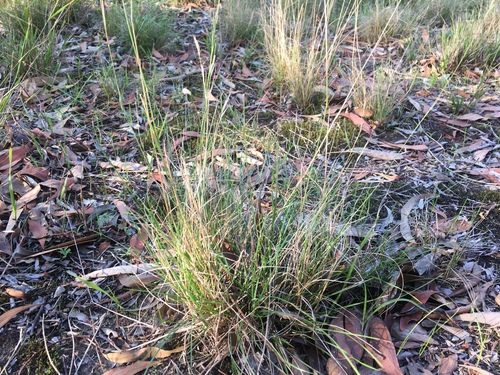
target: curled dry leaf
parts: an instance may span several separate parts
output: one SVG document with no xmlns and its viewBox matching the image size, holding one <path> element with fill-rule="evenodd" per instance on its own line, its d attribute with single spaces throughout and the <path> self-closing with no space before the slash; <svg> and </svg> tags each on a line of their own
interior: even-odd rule
<svg viewBox="0 0 500 375">
<path fill-rule="evenodd" d="M 11 149 L 2 151 L 0 153 L 0 171 L 6 170 L 13 167 L 18 163 L 25 158 L 29 149 L 29 145 L 22 145 L 24 146 L 15 147 Z"/>
<path fill-rule="evenodd" d="M 114 352 L 107 353 L 103 354 L 105 358 L 113 362 L 121 364 L 124 363 L 133 362 L 142 359 L 150 358 L 159 359 L 163 359 L 169 357 L 173 354 L 181 352 L 185 350 L 185 346 L 181 346 L 172 350 L 168 350 L 162 349 L 155 347 L 145 347 L 140 349 Z"/>
<path fill-rule="evenodd" d="M 388 375 L 403 375 L 399 365 L 394 344 L 392 343 L 390 334 L 384 322 L 379 318 L 373 317 L 368 324 L 369 333 L 371 337 L 370 342 L 371 345 L 366 345 L 365 348 L 379 365 L 381 370 Z"/>
<path fill-rule="evenodd" d="M 126 222 L 130 224 L 131 224 L 131 220 L 132 221 L 130 208 L 126 205 L 126 203 L 120 200 L 116 199 L 113 202 L 117 208 L 122 219 Z"/>
</svg>

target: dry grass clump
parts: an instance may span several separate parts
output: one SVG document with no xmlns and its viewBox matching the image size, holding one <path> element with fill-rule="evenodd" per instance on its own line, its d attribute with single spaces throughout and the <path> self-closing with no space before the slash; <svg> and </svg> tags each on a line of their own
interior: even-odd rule
<svg viewBox="0 0 500 375">
<path fill-rule="evenodd" d="M 264 50 L 268 61 L 270 65 L 271 75 L 277 87 L 281 89 L 285 88 L 289 90 L 294 102 L 301 108 L 308 108 L 311 104 L 315 92 L 315 88 L 326 76 L 334 62 L 336 49 L 340 41 L 340 29 L 336 35 L 329 35 L 329 21 L 335 2 L 331 0 L 324 1 L 321 12 L 317 13 L 315 9 L 309 9 L 305 6 L 289 0 L 272 0 L 267 7 L 263 19 L 264 41 Z"/>
<path fill-rule="evenodd" d="M 261 21 L 260 0 L 229 0 L 224 2 L 221 14 L 220 26 L 222 35 L 224 41 L 230 44 L 233 44 L 238 41 L 255 40 L 260 40 L 262 32 L 261 27 Z"/>
<path fill-rule="evenodd" d="M 375 5 L 366 6 L 361 9 L 357 22 L 358 27 L 357 34 L 361 40 L 370 43 L 384 43 L 395 37 L 404 38 L 413 34 L 419 22 L 419 18 L 416 15 L 415 11 L 409 8 L 399 4 L 386 6 L 381 5 L 377 0 Z"/>
<path fill-rule="evenodd" d="M 458 19 L 448 28 L 444 28 L 440 37 L 438 51 L 442 70 L 448 72 L 453 72 L 461 70 L 465 67 L 492 67 L 497 66 L 500 62 L 500 30 L 498 27 L 498 3 L 492 2 L 490 7 L 485 13 L 471 17 Z"/>
</svg>

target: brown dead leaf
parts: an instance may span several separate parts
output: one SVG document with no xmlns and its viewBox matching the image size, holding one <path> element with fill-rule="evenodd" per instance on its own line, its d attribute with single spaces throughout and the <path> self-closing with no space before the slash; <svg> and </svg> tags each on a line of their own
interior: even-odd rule
<svg viewBox="0 0 500 375">
<path fill-rule="evenodd" d="M 152 49 L 152 53 L 154 57 L 161 61 L 166 61 L 167 59 L 168 58 L 164 56 L 158 51 L 153 47 Z"/>
<path fill-rule="evenodd" d="M 42 247 L 42 249 L 44 248 L 45 240 L 44 240 L 48 233 L 49 232 L 47 226 L 46 226 L 41 222 L 42 218 L 41 216 L 36 219 L 28 219 L 28 226 L 33 238 L 38 239 Z"/>
<path fill-rule="evenodd" d="M 48 170 L 46 168 L 42 167 L 34 167 L 33 165 L 29 164 L 28 164 L 20 171 L 17 173 L 20 175 L 28 175 L 36 178 L 42 181 L 43 181 L 47 180 L 50 174 Z"/>
<path fill-rule="evenodd" d="M 202 135 L 201 134 L 195 131 L 185 131 L 181 132 L 182 136 L 174 141 L 172 145 L 172 152 L 176 150 L 181 144 L 188 140 L 192 138 L 198 138 Z"/>
<path fill-rule="evenodd" d="M 162 362 L 159 361 L 139 361 L 124 367 L 117 368 L 106 371 L 103 375 L 133 375 L 137 373 L 152 367 L 156 366 Z"/>
<path fill-rule="evenodd" d="M 22 206 L 36 199 L 41 189 L 40 185 L 38 183 L 35 187 L 22 196 L 17 200 L 17 204 L 18 206 Z"/>
<path fill-rule="evenodd" d="M 352 152 L 356 153 L 376 159 L 389 161 L 398 160 L 404 159 L 404 156 L 398 153 L 389 151 L 384 151 L 368 149 L 363 147 L 354 147 L 356 148 L 349 149 L 348 152 Z"/>
<path fill-rule="evenodd" d="M 370 135 L 372 134 L 372 128 L 368 122 L 361 117 L 355 114 L 355 113 L 346 112 L 344 113 L 340 113 L 340 115 L 349 119 L 357 126 L 360 127 L 361 130 Z"/>
<path fill-rule="evenodd" d="M 210 102 L 219 102 L 219 99 L 216 98 L 211 92 L 212 91 L 209 91 L 205 93 L 206 97 L 206 99 Z"/>
<path fill-rule="evenodd" d="M 131 224 L 132 221 L 130 208 L 126 205 L 126 203 L 120 200 L 116 199 L 113 202 L 117 208 L 120 215 L 123 220 L 129 224 Z"/>
<path fill-rule="evenodd" d="M 364 138 L 369 142 L 373 144 L 379 145 L 382 147 L 396 149 L 412 150 L 419 151 L 424 151 L 428 149 L 429 148 L 425 145 L 412 145 L 404 143 L 401 144 L 388 142 L 387 141 L 375 140 L 377 139 L 366 137 L 368 138 Z"/>
<path fill-rule="evenodd" d="M 70 170 L 73 176 L 74 177 L 81 180 L 84 176 L 84 168 L 82 164 L 78 164 L 80 165 L 75 165 L 75 166 L 70 169 L 72 170 Z"/>
<path fill-rule="evenodd" d="M 436 119 L 446 124 L 452 125 L 460 127 L 470 127 L 471 125 L 470 123 L 463 121 L 459 120 L 449 119 L 440 117 Z"/>
<path fill-rule="evenodd" d="M 469 365 L 460 365 L 461 368 L 465 368 L 470 373 L 468 374 L 485 375 L 497 375 L 492 373 L 475 366 Z"/>
<path fill-rule="evenodd" d="M 415 302 L 408 302 L 402 307 L 400 311 L 396 316 L 401 316 L 400 325 L 400 329 L 403 330 L 407 327 L 408 323 L 412 321 L 419 321 L 425 312 L 417 307 L 424 304 L 425 304 L 432 295 L 437 292 L 434 290 L 426 290 L 424 291 L 415 291 L 411 293 L 411 294 Z"/>
<path fill-rule="evenodd" d="M 327 375 L 345 375 L 347 374 L 345 370 L 332 358 L 329 358 L 326 365 L 327 373 Z"/>
<path fill-rule="evenodd" d="M 478 169 L 466 171 L 465 172 L 473 175 L 477 175 L 485 178 L 491 182 L 496 184 L 500 184 L 500 168 L 481 168 L 483 169 Z"/>
<path fill-rule="evenodd" d="M 468 220 L 464 219 L 458 219 L 454 218 L 449 220 L 443 219 L 437 220 L 434 224 L 434 228 L 437 233 L 443 237 L 446 235 L 453 235 L 462 233 L 467 231 L 471 229 L 472 225 Z"/>
<path fill-rule="evenodd" d="M 479 139 L 472 143 L 471 145 L 459 148 L 455 151 L 456 153 L 460 153 L 476 151 L 487 143 L 485 140 Z"/>
<path fill-rule="evenodd" d="M 459 315 L 455 317 L 455 320 L 462 321 L 478 323 L 490 325 L 492 327 L 500 327 L 500 312 L 478 312 L 476 313 L 468 313 Z"/>
<path fill-rule="evenodd" d="M 331 321 L 329 332 L 340 349 L 335 349 L 337 364 L 344 372 L 342 373 L 349 375 L 354 374 L 356 363 L 358 363 L 363 356 L 364 350 L 360 343 L 361 339 L 359 338 L 362 334 L 361 323 L 360 319 L 356 316 L 355 312 L 350 310 L 342 310 L 338 316 Z"/>
<path fill-rule="evenodd" d="M 430 39 L 430 37 L 429 32 L 427 28 L 424 28 L 422 31 L 422 32 L 421 36 L 424 43 L 428 43 Z"/>
<path fill-rule="evenodd" d="M 474 122 L 479 120 L 484 119 L 484 117 L 480 115 L 472 113 L 468 113 L 457 117 L 457 120 L 463 120 L 470 121 Z"/>
<path fill-rule="evenodd" d="M 453 375 L 454 371 L 458 368 L 458 356 L 457 354 L 453 354 L 449 356 L 441 359 L 441 363 L 439 368 L 438 375 Z"/>
<path fill-rule="evenodd" d="M 500 293 L 496 295 L 495 299 L 495 303 L 500 306 Z"/>
<path fill-rule="evenodd" d="M 23 299 L 27 298 L 28 294 L 23 291 L 23 290 L 8 287 L 6 288 L 5 289 L 5 293 L 10 296 L 16 298 Z"/>
<path fill-rule="evenodd" d="M 157 281 L 161 279 L 160 277 L 151 273 L 145 273 L 138 275 L 120 275 L 118 278 L 119 282 L 124 286 L 129 287 L 140 287 L 151 283 Z"/>
<path fill-rule="evenodd" d="M 134 350 L 120 351 L 107 353 L 103 354 L 105 358 L 115 363 L 119 363 L 119 364 L 137 361 L 137 360 L 150 358 L 159 359 L 169 358 L 173 354 L 178 353 L 184 351 L 187 347 L 183 346 L 172 350 L 168 350 L 162 349 L 155 347 L 145 347 L 140 349 Z"/>
<path fill-rule="evenodd" d="M 475 151 L 473 154 L 473 159 L 476 161 L 480 162 L 484 160 L 488 153 L 492 151 L 495 148 L 486 148 L 486 149 Z"/>
<path fill-rule="evenodd" d="M 380 318 L 374 317 L 368 322 L 369 333 L 372 338 L 370 340 L 370 345 L 366 345 L 365 348 L 371 355 L 379 365 L 381 370 L 388 375 L 403 375 L 398 362 L 394 345 L 391 340 L 391 336 L 388 329 L 384 323 Z"/>
<path fill-rule="evenodd" d="M 39 306 L 41 305 L 39 304 L 30 304 L 28 305 L 20 306 L 12 309 L 8 311 L 1 315 L 0 316 L 0 328 L 6 325 L 15 315 L 32 307 Z"/>
<path fill-rule="evenodd" d="M 29 150 L 29 144 L 21 146 L 12 148 L 0 152 L 0 171 L 6 170 L 13 167 L 26 157 L 27 153 Z"/>
<path fill-rule="evenodd" d="M 100 243 L 98 249 L 99 254 L 101 254 L 107 250 L 111 245 L 110 241 L 104 241 Z"/>
<path fill-rule="evenodd" d="M 373 111 L 367 108 L 355 107 L 354 108 L 354 113 L 361 117 L 365 119 L 368 119 L 372 117 L 373 115 Z"/>
</svg>

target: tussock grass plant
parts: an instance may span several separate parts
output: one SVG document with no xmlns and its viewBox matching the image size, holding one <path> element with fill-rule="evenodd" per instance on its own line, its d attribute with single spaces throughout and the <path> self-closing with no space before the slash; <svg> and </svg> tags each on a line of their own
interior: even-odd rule
<svg viewBox="0 0 500 375">
<path fill-rule="evenodd" d="M 150 89 L 139 66 L 142 84 L 141 103 L 149 127 L 158 129 L 149 131 L 153 158 L 164 182 L 138 203 L 143 223 L 149 230 L 149 252 L 163 277 L 163 287 L 151 291 L 181 317 L 176 321 L 169 321 L 171 331 L 188 345 L 187 368 L 193 369 L 201 350 L 206 373 L 225 358 L 229 358 L 233 373 L 258 374 L 280 371 L 290 373 L 298 364 L 289 350 L 297 339 L 321 342 L 319 350 L 329 357 L 329 350 L 342 350 L 329 333 L 329 323 L 341 307 L 357 306 L 364 318 L 370 315 L 369 302 L 375 297 L 370 294 L 370 284 L 379 285 L 384 273 L 398 266 L 392 259 L 372 248 L 368 249 L 370 230 L 360 236 L 355 244 L 349 233 L 353 226 L 365 224 L 369 227 L 376 223 L 368 223 L 373 188 L 364 189 L 352 186 L 344 175 L 319 164 L 297 175 L 290 173 L 290 159 L 276 144 L 262 166 L 253 170 L 257 176 L 268 171 L 268 178 L 259 183 L 244 164 L 236 159 L 233 150 L 213 158 L 211 151 L 215 149 L 235 150 L 240 140 L 229 138 L 222 127 L 227 107 L 223 99 L 212 109 L 208 98 L 212 88 L 215 51 L 212 51 L 210 66 L 202 71 L 205 104 L 198 120 L 200 137 L 195 158 L 185 159 L 171 149 L 171 137 L 165 137 L 166 129 L 151 100 Z M 318 138 L 315 156 L 327 140 Z"/>
<path fill-rule="evenodd" d="M 423 23 L 429 26 L 438 26 L 451 25 L 457 18 L 465 16 L 469 14 L 477 14 L 489 6 L 490 0 L 473 0 L 464 2 L 453 0 L 424 0 L 415 5 L 415 12 L 419 11 Z"/>
<path fill-rule="evenodd" d="M 364 111 L 368 110 L 372 112 L 371 118 L 379 125 L 384 125 L 389 121 L 395 112 L 402 104 L 407 94 L 411 90 L 412 83 L 408 83 L 405 88 L 401 83 L 401 81 L 396 72 L 388 66 L 381 66 L 374 71 L 371 75 L 368 75 L 360 69 L 353 69 L 351 81 L 354 83 L 351 91 L 353 104 L 357 107 Z"/>
<path fill-rule="evenodd" d="M 28 27 L 33 28 L 36 33 L 46 33 L 54 27 L 59 28 L 69 22 L 79 21 L 85 13 L 81 10 L 87 7 L 86 0 L 58 0 L 54 1 L 48 0 L 0 0 L 0 21 L 9 32 L 12 32 L 21 37 L 25 34 Z"/>
<path fill-rule="evenodd" d="M 260 0 L 230 0 L 224 2 L 221 14 L 221 20 L 220 25 L 222 36 L 224 41 L 230 44 L 233 44 L 238 41 L 249 41 L 261 39 L 262 34 L 261 25 L 261 21 Z"/>
<path fill-rule="evenodd" d="M 322 10 L 318 13 L 314 8 L 306 13 L 306 7 L 291 0 L 272 0 L 266 8 L 263 18 L 264 44 L 264 50 L 271 69 L 271 76 L 279 89 L 288 89 L 297 105 L 303 109 L 310 107 L 314 96 L 324 83 L 325 76 L 334 62 L 336 49 L 340 41 L 340 32 L 332 35 L 328 32 L 330 16 L 335 4 L 334 0 L 324 0 Z M 347 23 L 342 24 L 337 20 L 336 29 L 346 27 Z M 323 86 L 323 92 L 328 91 Z M 342 8 L 345 12 L 348 8 Z"/>
<path fill-rule="evenodd" d="M 384 43 L 395 37 L 405 38 L 413 34 L 419 22 L 419 18 L 416 12 L 407 5 L 402 4 L 398 1 L 393 5 L 385 5 L 377 0 L 374 5 L 370 4 L 366 4 L 360 8 L 359 15 L 356 20 L 357 24 L 357 34 L 361 40 L 370 43 Z"/>
<path fill-rule="evenodd" d="M 153 48 L 159 51 L 167 51 L 175 48 L 175 34 L 173 31 L 173 14 L 171 10 L 147 1 L 122 1 L 113 3 L 107 10 L 104 19 L 109 35 L 115 37 L 125 53 L 134 53 L 134 45 L 138 48 L 141 56 L 146 56 L 150 54 Z"/>
<path fill-rule="evenodd" d="M 328 356 L 330 350 L 345 350 L 331 337 L 329 323 L 341 307 L 356 307 L 365 318 L 373 312 L 368 304 L 376 297 L 370 293 L 371 285 L 378 285 L 385 274 L 397 268 L 397 263 L 385 255 L 384 245 L 377 249 L 370 246 L 370 229 L 360 235 L 357 242 L 350 235 L 353 226 L 364 225 L 372 229 L 376 221 L 369 223 L 373 188 L 364 189 L 350 184 L 347 176 L 319 164 L 298 175 L 290 173 L 290 159 L 278 146 L 269 146 L 269 150 L 279 150 L 267 157 L 264 165 L 253 170 L 257 175 L 270 171 L 267 183 L 256 183 L 244 163 L 238 162 L 233 151 L 241 140 L 229 138 L 222 127 L 226 106 L 222 100 L 214 110 L 207 104 L 212 82 L 212 71 L 209 67 L 203 73 L 203 85 L 207 102 L 198 121 L 200 125 L 197 158 L 185 159 L 171 149 L 169 138 L 152 138 L 154 157 L 164 182 L 139 203 L 143 223 L 149 230 L 149 253 L 157 264 L 165 286 L 153 292 L 182 317 L 176 322 L 170 321 L 171 332 L 177 332 L 188 346 L 187 367 L 192 369 L 202 350 L 206 373 L 225 358 L 229 358 L 233 373 L 258 374 L 280 371 L 290 374 L 297 365 L 296 359 L 289 350 L 297 340 L 322 342 L 318 349 Z M 150 125 L 154 125 L 154 110 L 148 101 L 142 101 L 144 108 L 149 108 Z M 317 138 L 316 154 L 328 140 Z M 228 150 L 224 155 L 212 156 L 211 150 Z"/>
<path fill-rule="evenodd" d="M 482 68 L 495 67 L 500 63 L 500 31 L 498 27 L 499 18 L 498 13 L 499 8 L 498 1 L 492 1 L 487 11 L 479 15 L 467 18 L 462 18 L 455 20 L 451 27 L 443 29 L 439 42 L 440 43 L 439 52 L 441 60 L 441 67 L 443 71 L 452 73 L 463 69 L 466 67 L 473 67 L 477 66 Z"/>
<path fill-rule="evenodd" d="M 0 63 L 6 67 L 9 74 L 6 78 L 10 80 L 18 79 L 28 72 L 35 74 L 49 74 L 54 70 L 53 63 L 55 43 L 62 25 L 76 18 L 77 10 L 84 3 L 79 0 L 65 1 L 67 0 L 55 1 L 39 0 L 35 1 L 23 0 L 5 0 L 0 3 L 0 22 L 5 30 L 5 34 L 0 42 Z"/>
<path fill-rule="evenodd" d="M 175 167 L 165 157 L 163 171 L 167 177 L 168 187 L 163 189 L 160 204 L 156 198 L 144 207 L 151 232 L 151 252 L 172 292 L 165 302 L 183 310 L 186 320 L 203 322 L 208 341 L 220 343 L 211 354 L 215 356 L 220 352 L 230 354 L 239 373 L 262 373 L 272 369 L 288 372 L 294 367 L 287 349 L 297 337 L 311 338 L 318 337 L 329 347 L 339 347 L 328 335 L 328 323 L 340 306 L 359 304 L 359 310 L 369 309 L 356 295 L 360 291 L 367 293 L 368 286 L 392 260 L 379 261 L 380 268 L 373 268 L 373 258 L 384 255 L 364 254 L 362 247 L 352 246 L 346 232 L 355 223 L 365 224 L 369 209 L 370 189 L 359 194 L 354 193 L 354 187 L 332 174 L 322 180 L 323 171 L 312 170 L 295 183 L 278 172 L 286 167 L 286 159 L 276 160 L 268 190 L 275 193 L 268 210 L 263 211 L 256 192 L 248 183 L 244 174 L 237 178 L 231 173 L 205 168 L 209 161 L 204 159 L 191 166 L 182 161 Z M 368 237 L 360 239 L 360 244 L 369 242 Z M 227 163 L 235 163 L 228 157 Z"/>
</svg>

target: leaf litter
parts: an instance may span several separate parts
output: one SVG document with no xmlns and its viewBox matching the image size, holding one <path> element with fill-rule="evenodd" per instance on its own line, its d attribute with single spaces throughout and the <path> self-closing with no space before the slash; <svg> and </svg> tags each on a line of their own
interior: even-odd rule
<svg viewBox="0 0 500 375">
<path fill-rule="evenodd" d="M 9 299 L 0 309 L 0 332 L 2 349 L 15 347 L 7 336 L 18 336 L 18 327 L 36 334 L 40 332 L 39 318 L 32 308 L 43 305 L 43 312 L 52 317 L 53 343 L 66 336 L 77 340 L 60 350 L 86 366 L 86 373 L 124 374 L 140 372 L 184 351 L 184 346 L 168 349 L 142 345 L 143 342 L 161 342 L 154 316 L 147 322 L 138 322 L 110 314 L 116 307 L 106 297 L 105 290 L 125 291 L 122 301 L 128 308 L 145 302 L 126 290 L 159 281 L 152 265 L 138 263 L 148 234 L 133 232 L 133 200 L 123 200 L 124 180 L 121 173 L 136 175 L 137 191 L 143 192 L 142 182 L 149 179 L 161 183 L 161 169 L 153 170 L 138 158 L 131 132 L 144 129 L 144 120 L 136 117 L 133 123 L 123 123 L 122 107 L 136 107 L 136 94 L 132 90 L 121 104 L 103 98 L 100 83 L 83 86 L 83 103 L 67 106 L 66 78 L 38 76 L 23 80 L 11 103 L 14 108 L 28 107 L 30 112 L 7 120 L 5 125 L 11 130 L 0 152 L 0 215 L 2 219 L 0 238 L 0 286 Z M 500 98 L 493 92 L 491 100 L 478 103 L 473 112 L 457 115 L 446 110 L 445 103 L 423 88 L 408 96 L 412 111 L 405 109 L 409 119 L 421 120 L 425 133 L 416 131 L 412 121 L 402 122 L 385 131 L 375 125 L 371 108 L 356 108 L 346 111 L 343 104 L 330 106 L 329 115 L 339 114 L 367 134 L 371 147 L 349 147 L 335 155 L 323 156 L 330 165 L 344 162 L 343 155 L 353 153 L 360 155 L 359 164 L 345 168 L 362 184 L 384 181 L 404 197 L 392 210 L 397 217 L 373 232 L 373 238 L 391 230 L 391 248 L 409 253 L 409 261 L 399 277 L 405 282 L 391 290 L 400 300 L 378 317 L 367 319 L 351 309 L 342 311 L 330 324 L 329 332 L 336 346 L 325 349 L 334 355 L 316 357 L 318 372 L 332 374 L 364 371 L 363 364 L 368 364 L 387 374 L 401 374 L 417 366 L 423 371 L 447 374 L 462 370 L 479 374 L 498 373 L 498 361 L 499 291 L 493 280 L 498 278 L 500 224 L 498 208 L 489 209 L 478 193 L 469 197 L 467 205 L 445 186 L 448 181 L 460 181 L 466 192 L 497 192 L 500 185 L 498 135 L 493 129 L 500 119 Z M 237 110 L 244 110 L 258 117 L 260 111 L 270 111 L 280 120 L 296 118 L 296 110 L 287 99 L 268 92 L 268 80 L 262 70 L 248 67 L 241 53 L 233 51 L 235 70 L 223 65 L 220 69 L 230 72 L 210 94 L 209 101 L 215 103 L 226 95 Z M 252 186 L 267 185 L 273 166 L 264 162 L 273 156 L 271 150 L 243 147 L 236 149 L 213 149 L 192 157 L 193 161 L 211 158 L 214 167 L 226 169 L 235 174 L 249 174 Z M 192 43 L 171 57 L 154 50 L 158 66 L 172 68 L 177 76 L 166 76 L 159 81 L 165 85 L 194 78 L 203 71 L 194 63 L 198 58 Z M 89 73 L 106 57 L 105 43 L 95 31 L 92 36 L 82 29 L 74 37 L 79 46 L 69 61 L 82 58 Z M 196 7 L 190 7 L 185 21 L 178 22 L 188 35 L 201 25 L 210 25 L 210 14 Z M 181 92 L 193 101 L 179 105 L 170 100 L 164 102 L 166 111 L 176 116 L 187 108 L 200 108 L 203 104 L 196 100 L 194 86 Z M 203 136 L 196 131 L 183 129 L 175 134 L 172 150 L 182 154 L 186 144 Z M 353 51 L 391 58 L 384 47 L 371 51 L 369 45 L 356 46 L 347 39 L 341 50 L 348 59 Z M 106 112 L 105 142 L 100 142 L 90 128 L 92 112 Z M 290 355 L 300 374 L 307 373 L 309 364 L 303 355 L 309 348 Z M 118 69 L 137 69 L 134 57 L 115 55 Z M 420 220 L 437 190 L 435 219 L 425 223 Z M 478 360 L 477 343 L 485 334 L 494 337 L 482 359 Z M 290 156 L 290 169 L 300 174 L 311 155 L 302 155 L 300 160 Z M 351 227 L 345 234 L 354 241 L 372 229 Z M 476 213 L 491 236 L 474 235 Z M 433 74 L 437 63 L 431 59 L 422 62 L 424 76 Z M 436 243 L 435 249 L 425 249 L 423 232 L 430 232 Z M 461 255 L 451 273 L 446 274 L 440 266 Z M 338 81 L 340 100 L 349 82 L 342 76 Z M 91 284 L 84 285 L 68 275 L 68 271 L 81 276 Z M 129 365 L 114 369 L 102 358 L 119 364 L 133 362 Z M 116 337 L 104 333 L 111 327 L 118 329 Z M 98 349 L 91 360 L 88 351 L 92 344 Z M 14 292 L 27 285 L 31 287 L 29 293 Z M 129 258 L 126 252 L 130 246 L 138 253 Z M 118 157 L 110 156 L 119 148 L 125 152 Z M 426 44 L 430 38 L 427 30 L 421 34 Z M 75 69 L 71 62 L 60 71 Z M 470 240 L 461 243 L 464 234 L 470 235 Z M 44 108 L 45 116 L 35 108 Z M 208 55 L 205 45 L 201 54 Z"/>
</svg>

